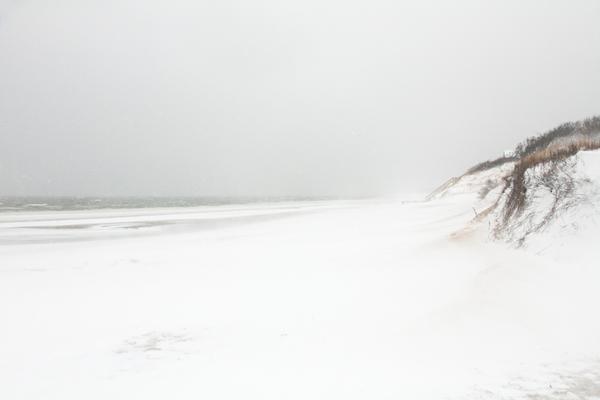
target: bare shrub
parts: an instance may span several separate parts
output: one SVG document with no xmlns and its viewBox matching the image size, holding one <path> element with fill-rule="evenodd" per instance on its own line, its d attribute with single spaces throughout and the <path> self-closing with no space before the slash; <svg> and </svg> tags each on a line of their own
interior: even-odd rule
<svg viewBox="0 0 600 400">
<path fill-rule="evenodd" d="M 524 157 L 546 148 L 553 142 L 559 139 L 577 135 L 578 134 L 585 136 L 593 136 L 600 133 L 600 116 L 596 116 L 582 121 L 565 123 L 537 137 L 528 138 L 525 142 L 518 145 L 516 149 L 516 155 L 520 157 Z"/>
</svg>

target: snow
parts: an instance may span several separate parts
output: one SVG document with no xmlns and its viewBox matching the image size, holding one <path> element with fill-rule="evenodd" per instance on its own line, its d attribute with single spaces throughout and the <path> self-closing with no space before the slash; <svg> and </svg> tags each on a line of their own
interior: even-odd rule
<svg viewBox="0 0 600 400">
<path fill-rule="evenodd" d="M 0 398 L 7 399 L 346 399 L 480 399 L 587 398 L 600 397 L 600 320 L 595 316 L 600 294 L 596 287 L 600 277 L 591 248 L 572 247 L 590 256 L 558 257 L 552 253 L 518 250 L 489 240 L 484 224 L 465 231 L 473 217 L 473 203 L 479 196 L 473 191 L 426 202 L 383 200 L 292 203 L 176 209 L 19 213 L 0 215 Z M 597 157 L 584 162 L 598 163 Z"/>
<path fill-rule="evenodd" d="M 569 261 L 569 254 L 577 253 L 578 258 L 586 257 L 588 262 L 594 263 L 595 254 L 589 249 L 593 249 L 600 235 L 600 226 L 598 218 L 600 214 L 600 151 L 582 151 L 574 158 L 571 178 L 575 184 L 575 188 L 571 202 L 576 204 L 557 217 L 556 221 L 540 234 L 533 237 L 529 244 L 532 251 L 543 252 L 555 258 L 560 258 L 565 262 Z M 539 201 L 545 201 L 544 196 L 540 196 Z"/>
<path fill-rule="evenodd" d="M 494 202 L 497 206 L 491 214 L 490 225 L 496 229 L 496 237 L 528 247 L 530 251 L 538 253 L 544 252 L 555 257 L 571 257 L 574 253 L 581 257 L 593 254 L 589 250 L 600 233 L 598 222 L 600 198 L 600 151 L 581 151 L 576 155 L 560 161 L 543 163 L 528 169 L 524 175 L 524 184 L 527 189 L 523 208 L 512 215 L 508 221 L 505 217 L 504 210 L 510 190 L 506 190 L 498 195 L 498 189 L 479 204 Z"/>
<path fill-rule="evenodd" d="M 448 196 L 465 195 L 476 195 L 480 197 L 486 197 L 487 191 L 499 188 L 503 183 L 503 179 L 512 172 L 514 166 L 514 162 L 507 162 L 498 166 L 473 174 L 466 174 L 449 180 L 446 184 L 439 188 L 429 196 L 429 199 L 440 199 Z"/>
</svg>

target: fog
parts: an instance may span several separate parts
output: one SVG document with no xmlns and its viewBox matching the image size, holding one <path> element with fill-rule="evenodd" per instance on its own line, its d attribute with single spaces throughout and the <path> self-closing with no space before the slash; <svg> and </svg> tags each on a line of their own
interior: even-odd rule
<svg viewBox="0 0 600 400">
<path fill-rule="evenodd" d="M 0 0 L 0 195 L 137 195 L 356 196 L 425 191 L 477 162 L 499 155 L 520 141 L 563 122 L 600 114 L 600 3 L 596 0 L 409 1 L 275 0 L 245 1 L 67 0 Z"/>
</svg>

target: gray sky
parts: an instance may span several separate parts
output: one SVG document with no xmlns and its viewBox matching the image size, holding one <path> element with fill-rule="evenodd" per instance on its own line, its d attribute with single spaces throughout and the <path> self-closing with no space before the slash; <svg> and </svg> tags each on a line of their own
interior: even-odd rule
<svg viewBox="0 0 600 400">
<path fill-rule="evenodd" d="M 279 0 L 158 1 L 154 0 L 0 0 L 0 194 L 157 195 L 359 195 L 425 190 L 481 160 L 497 156 L 521 140 L 563 122 L 600 114 L 600 0 L 407 1 Z"/>
</svg>

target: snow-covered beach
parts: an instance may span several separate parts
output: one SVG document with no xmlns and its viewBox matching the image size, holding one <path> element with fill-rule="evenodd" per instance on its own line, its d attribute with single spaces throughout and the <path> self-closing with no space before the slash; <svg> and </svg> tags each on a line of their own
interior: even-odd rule
<svg viewBox="0 0 600 400">
<path fill-rule="evenodd" d="M 430 202 L 405 202 L 389 200 L 283 203 L 255 205 L 170 209 L 107 210 L 72 212 L 4 213 L 0 218 L 0 397 L 6 399 L 201 399 L 475 399 L 564 398 L 566 391 L 585 399 L 600 395 L 600 322 L 595 314 L 600 297 L 596 287 L 600 272 L 590 257 L 573 247 L 573 258 L 549 252 L 531 252 L 488 241 L 485 229 L 464 230 L 473 216 L 473 193 Z"/>
<path fill-rule="evenodd" d="M 0 0 L 0 400 L 600 400 L 600 264 L 597 250 L 600 234 L 600 0 L 382 1 Z"/>
</svg>

